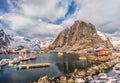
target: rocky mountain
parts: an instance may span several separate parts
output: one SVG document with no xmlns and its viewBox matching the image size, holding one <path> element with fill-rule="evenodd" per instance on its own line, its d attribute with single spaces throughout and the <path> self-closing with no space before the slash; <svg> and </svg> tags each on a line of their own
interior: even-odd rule
<svg viewBox="0 0 120 83">
<path fill-rule="evenodd" d="M 40 47 L 44 49 L 45 48 L 46 48 L 51 44 L 52 44 L 54 40 L 53 39 L 49 39 L 47 40 L 41 41 L 41 43 Z"/>
<path fill-rule="evenodd" d="M 34 46 L 32 42 L 31 41 L 31 40 L 25 38 L 20 36 L 15 36 L 11 38 L 14 39 L 10 41 L 10 46 L 8 47 L 12 48 L 16 48 L 23 47 L 29 50 L 32 49 L 39 49 L 35 46 Z"/>
<path fill-rule="evenodd" d="M 41 41 L 37 39 L 33 39 L 35 40 L 32 40 L 33 45 L 39 47 L 41 50 L 46 48 L 51 44 L 53 43 L 53 39 L 50 39 Z"/>
<path fill-rule="evenodd" d="M 24 37 L 18 36 L 13 36 L 13 37 L 9 35 L 7 35 L 7 32 L 6 34 L 2 28 L 0 31 L 0 49 L 3 48 L 3 49 L 10 48 L 16 48 L 23 47 L 29 50 L 38 50 L 46 48 L 53 42 L 53 39 L 49 39 L 47 40 L 41 41 L 37 39 L 32 39 L 30 40 Z"/>
<path fill-rule="evenodd" d="M 10 40 L 11 40 L 10 36 L 5 33 L 3 29 L 1 29 L 0 32 L 0 49 L 4 49 L 8 47 L 10 44 Z"/>
<path fill-rule="evenodd" d="M 110 49 L 112 48 L 112 45 L 108 37 L 104 34 L 98 31 L 98 33 L 96 30 L 94 25 L 90 23 L 82 22 L 84 21 L 77 21 L 79 20 L 75 21 L 73 25 L 69 28 L 64 29 L 66 30 L 61 31 L 57 38 L 55 40 L 49 47 L 48 49 L 53 50 L 69 51 L 73 51 L 85 49 L 93 49 L 99 47 Z"/>
<path fill-rule="evenodd" d="M 18 36 L 14 36 L 16 37 L 13 37 L 13 39 L 10 43 L 10 47 L 15 48 L 19 47 L 20 46 L 21 46 L 29 50 L 41 50 L 48 47 L 52 42 L 53 40 L 52 39 L 41 41 L 37 39 L 32 39 L 30 40 L 26 38 Z"/>
</svg>

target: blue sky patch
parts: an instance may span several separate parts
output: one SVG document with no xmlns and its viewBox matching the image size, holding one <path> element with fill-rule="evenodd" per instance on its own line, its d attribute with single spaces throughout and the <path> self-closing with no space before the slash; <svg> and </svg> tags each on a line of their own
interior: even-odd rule
<svg viewBox="0 0 120 83">
<path fill-rule="evenodd" d="M 2 12 L 9 12 L 9 7 L 7 1 L 8 0 L 0 0 L 0 10 L 2 10 Z"/>
<path fill-rule="evenodd" d="M 69 6 L 68 9 L 68 10 L 63 18 L 61 18 L 57 20 L 56 20 L 55 24 L 61 24 L 62 22 L 63 21 L 68 18 L 73 14 L 74 14 L 74 13 L 76 10 L 77 6 L 75 2 L 76 1 L 72 1 Z M 59 4 L 61 4 L 60 2 Z"/>
<path fill-rule="evenodd" d="M 72 15 L 72 13 L 73 15 L 76 10 L 77 5 L 76 5 L 75 1 L 72 1 L 69 6 L 68 10 L 65 16 L 66 17 L 68 17 Z"/>
<path fill-rule="evenodd" d="M 9 25 L 5 22 L 2 20 L 0 20 L 0 25 L 2 25 L 0 28 L 8 28 Z"/>
</svg>

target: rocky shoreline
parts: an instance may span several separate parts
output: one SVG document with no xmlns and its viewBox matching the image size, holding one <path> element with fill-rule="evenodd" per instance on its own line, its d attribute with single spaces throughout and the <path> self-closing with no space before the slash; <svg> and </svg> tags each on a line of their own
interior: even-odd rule
<svg viewBox="0 0 120 83">
<path fill-rule="evenodd" d="M 33 83 L 89 83 L 93 78 L 93 76 L 103 72 L 107 72 L 111 70 L 115 64 L 117 64 L 119 61 L 117 55 L 116 57 L 112 57 L 112 58 L 105 61 L 103 61 L 99 64 L 94 64 L 90 67 L 84 70 L 81 70 L 75 69 L 73 73 L 71 73 L 57 77 L 53 77 L 51 78 L 46 76 L 39 78 L 40 79 L 36 82 Z"/>
</svg>

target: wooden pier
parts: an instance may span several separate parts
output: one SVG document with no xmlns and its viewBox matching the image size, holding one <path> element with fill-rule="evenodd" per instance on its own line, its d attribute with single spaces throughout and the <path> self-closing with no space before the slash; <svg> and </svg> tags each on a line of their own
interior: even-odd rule
<svg viewBox="0 0 120 83">
<path fill-rule="evenodd" d="M 36 64 L 21 64 L 16 66 L 16 67 L 18 70 L 23 69 L 28 69 L 35 68 L 48 67 L 50 66 L 50 63 L 38 63 Z"/>
</svg>

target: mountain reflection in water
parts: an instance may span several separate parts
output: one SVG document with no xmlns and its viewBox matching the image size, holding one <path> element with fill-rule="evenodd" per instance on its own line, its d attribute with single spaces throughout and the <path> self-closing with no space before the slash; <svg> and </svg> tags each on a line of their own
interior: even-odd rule
<svg viewBox="0 0 120 83">
<path fill-rule="evenodd" d="M 48 54 L 37 54 L 38 58 L 35 60 L 33 60 L 21 63 L 22 64 L 38 63 L 49 63 L 52 65 L 49 67 L 43 68 L 27 69 L 21 70 L 17 70 L 17 69 L 13 67 L 9 67 L 8 65 L 1 69 L 0 72 L 0 83 L 29 83 L 35 81 L 36 81 L 41 77 L 46 75 L 50 77 L 53 77 L 58 76 L 72 72 L 77 68 L 78 69 L 83 69 L 87 67 L 88 66 L 87 62 L 89 61 L 83 60 L 79 60 L 79 56 L 78 56 L 74 54 L 68 54 L 64 53 L 63 56 L 58 56 L 58 54 L 56 53 L 50 53 Z M 10 59 L 12 56 L 12 58 L 20 56 L 18 55 L 0 55 L 0 59 L 5 58 Z"/>
</svg>

